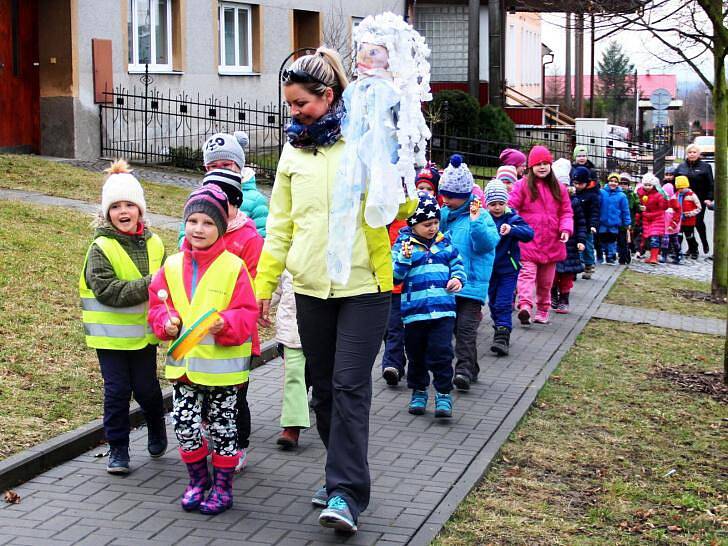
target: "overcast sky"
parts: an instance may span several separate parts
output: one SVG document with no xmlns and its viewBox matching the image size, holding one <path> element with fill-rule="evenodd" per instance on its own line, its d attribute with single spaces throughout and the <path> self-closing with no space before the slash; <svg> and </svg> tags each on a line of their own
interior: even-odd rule
<svg viewBox="0 0 728 546">
<path fill-rule="evenodd" d="M 679 81 L 698 81 L 698 77 L 687 64 L 673 65 L 667 65 L 648 52 L 653 51 L 664 54 L 666 58 L 674 58 L 674 53 L 667 57 L 665 50 L 648 32 L 633 32 L 623 31 L 596 43 L 595 62 L 598 65 L 602 52 L 607 48 L 609 40 L 613 39 L 617 41 L 628 55 L 640 74 L 645 73 L 649 70 L 652 73 L 676 73 Z M 555 52 L 555 69 L 557 74 L 563 74 L 565 69 L 565 14 L 544 13 L 542 17 L 542 42 Z M 584 72 L 587 76 L 590 72 L 590 57 L 591 37 L 590 33 L 585 31 Z M 706 55 L 701 64 L 705 74 L 712 78 L 712 59 Z M 554 73 L 552 67 L 548 65 L 547 70 L 548 75 Z M 572 37 L 572 56 L 575 41 Z M 572 57 L 572 74 L 575 65 Z M 589 28 L 588 23 L 585 19 L 585 28 Z M 597 29 L 597 37 L 601 34 Z"/>
</svg>

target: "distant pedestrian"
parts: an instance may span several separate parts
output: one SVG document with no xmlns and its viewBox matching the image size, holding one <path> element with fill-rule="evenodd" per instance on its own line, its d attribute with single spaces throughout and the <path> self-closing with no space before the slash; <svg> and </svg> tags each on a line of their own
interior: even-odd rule
<svg viewBox="0 0 728 546">
<path fill-rule="evenodd" d="M 681 219 L 680 234 L 685 237 L 688 246 L 687 255 L 692 259 L 698 259 L 698 244 L 696 240 L 694 231 L 697 217 L 702 207 L 699 199 L 691 190 L 689 184 L 689 179 L 683 175 L 676 177 L 675 183 L 678 194 L 678 201 L 680 205 L 682 214 Z M 679 244 L 682 246 L 682 239 Z"/>
<path fill-rule="evenodd" d="M 656 188 L 660 181 L 651 173 L 646 173 L 642 179 L 642 186 L 636 191 L 640 200 L 640 211 L 639 215 L 642 223 L 642 231 L 643 243 L 650 252 L 650 256 L 645 262 L 653 265 L 657 264 L 662 237 L 665 232 L 665 217 L 664 212 L 667 208 L 667 203 L 661 192 Z"/>
<path fill-rule="evenodd" d="M 553 161 L 550 151 L 545 146 L 535 146 L 529 154 L 528 161 L 529 170 L 525 178 L 516 183 L 509 197 L 509 206 L 514 207 L 520 215 L 534 230 L 534 240 L 521 244 L 522 266 L 518 279 L 518 317 L 522 325 L 530 324 L 534 304 L 533 295 L 536 291 L 536 311 L 533 322 L 544 324 L 549 322 L 550 292 L 555 273 L 556 263 L 566 258 L 566 244 L 573 232 L 573 214 L 568 193 L 565 187 L 558 182 L 551 168 Z"/>
<path fill-rule="evenodd" d="M 632 179 L 629 173 L 621 172 L 619 185 L 627 199 L 630 215 L 630 227 L 625 229 L 620 230 L 620 235 L 618 241 L 618 245 L 619 263 L 623 265 L 631 262 L 631 254 L 636 251 L 638 242 L 641 238 L 641 230 L 636 221 L 636 217 L 639 210 L 639 198 L 636 193 L 631 187 Z"/>
<path fill-rule="evenodd" d="M 618 246 L 617 242 L 621 231 L 628 228 L 631 224 L 631 220 L 627 198 L 619 186 L 619 173 L 609 173 L 606 187 L 601 190 L 601 202 L 599 232 L 602 251 L 606 253 L 606 264 L 611 265 L 616 265 L 618 256 Z"/>
<path fill-rule="evenodd" d="M 697 196 L 701 203 L 701 210 L 696 216 L 695 228 L 702 242 L 702 249 L 704 254 L 709 254 L 710 248 L 704 221 L 705 210 L 713 205 L 714 191 L 714 180 L 712 167 L 700 158 L 700 148 L 694 144 L 690 144 L 686 149 L 686 160 L 678 166 L 675 174 L 685 176 L 689 179 L 690 188 Z"/>
<path fill-rule="evenodd" d="M 524 174 L 527 167 L 527 159 L 525 154 L 519 150 L 510 148 L 506 148 L 500 153 L 499 158 L 500 161 L 503 166 L 513 166 L 516 170 L 516 176 L 519 180 Z"/>
<path fill-rule="evenodd" d="M 79 281 L 83 321 L 87 345 L 96 350 L 104 383 L 104 433 L 110 447 L 107 471 L 113 474 L 127 474 L 130 470 L 129 445 L 129 404 L 132 394 L 141 407 L 148 429 L 148 450 L 151 457 L 161 457 L 167 449 L 167 441 L 161 390 L 157 377 L 156 353 L 158 341 L 147 329 L 148 288 L 154 273 L 161 267 L 165 257 L 165 249 L 160 237 L 150 231 L 145 218 L 146 204 L 143 189 L 124 160 L 112 163 L 102 189 L 101 206 L 93 241 L 88 249 Z"/>
<path fill-rule="evenodd" d="M 571 169 L 571 179 L 586 222 L 586 232 L 585 247 L 580 256 L 581 260 L 584 265 L 584 270 L 582 278 L 587 279 L 591 278 L 596 269 L 595 248 L 595 240 L 598 236 L 601 207 L 601 196 L 600 187 L 597 181 L 591 179 L 589 169 L 583 165 Z"/>
<path fill-rule="evenodd" d="M 419 192 L 419 205 L 415 212 L 408 220 L 408 227 L 403 228 L 392 251 L 395 282 L 403 285 L 401 314 L 405 329 L 405 347 L 408 355 L 407 386 L 413 390 L 408 410 L 412 415 L 423 415 L 426 411 L 431 373 L 435 392 L 435 418 L 448 418 L 452 416 L 453 354 L 452 341 L 456 312 L 455 294 L 461 290 L 467 279 L 462 260 L 449 237 L 439 231 L 440 209 L 435 197 L 426 192 Z"/>
<path fill-rule="evenodd" d="M 520 176 L 518 176 L 516 167 L 505 165 L 498 168 L 496 172 L 496 179 L 504 184 L 508 193 L 510 193 L 514 184 L 516 183 Z"/>
<path fill-rule="evenodd" d="M 680 263 L 680 240 L 681 210 L 679 201 L 672 184 L 667 184 L 662 186 L 667 196 L 667 208 L 665 212 L 665 234 L 662 239 L 661 246 L 661 253 L 660 262 L 665 264 L 670 256 L 674 265 Z"/>
</svg>

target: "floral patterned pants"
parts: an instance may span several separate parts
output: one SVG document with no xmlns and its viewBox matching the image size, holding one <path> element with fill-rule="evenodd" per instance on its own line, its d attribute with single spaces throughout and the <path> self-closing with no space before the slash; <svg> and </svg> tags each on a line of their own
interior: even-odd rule
<svg viewBox="0 0 728 546">
<path fill-rule="evenodd" d="M 236 402 L 237 388 L 233 386 L 206 386 L 179 382 L 174 384 L 174 397 L 173 416 L 175 433 L 182 450 L 187 451 L 193 451 L 200 448 L 203 444 L 201 425 L 203 404 L 208 407 L 207 420 L 207 428 L 213 441 L 215 453 L 225 456 L 234 456 L 238 453 L 236 419 L 237 413 Z"/>
</svg>

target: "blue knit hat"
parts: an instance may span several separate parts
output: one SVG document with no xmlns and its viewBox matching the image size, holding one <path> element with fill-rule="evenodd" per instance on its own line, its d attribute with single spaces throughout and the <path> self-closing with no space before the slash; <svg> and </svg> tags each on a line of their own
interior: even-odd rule
<svg viewBox="0 0 728 546">
<path fill-rule="evenodd" d="M 588 184 L 590 180 L 590 172 L 588 168 L 582 166 L 578 166 L 573 170 L 572 179 L 574 183 L 583 183 Z"/>
<path fill-rule="evenodd" d="M 474 183 L 473 176 L 465 163 L 463 163 L 463 158 L 459 154 L 455 154 L 450 158 L 450 162 L 442 174 L 440 182 L 439 193 L 447 197 L 459 199 L 466 199 L 470 197 Z"/>
<path fill-rule="evenodd" d="M 413 215 L 407 219 L 408 225 L 413 226 L 416 224 L 434 219 L 440 220 L 441 215 L 440 211 L 440 207 L 435 197 L 424 191 L 419 191 L 418 194 L 419 204 Z"/>
<path fill-rule="evenodd" d="M 485 199 L 486 205 L 495 202 L 508 203 L 508 192 L 504 183 L 497 179 L 495 179 L 488 183 L 485 189 Z"/>
</svg>

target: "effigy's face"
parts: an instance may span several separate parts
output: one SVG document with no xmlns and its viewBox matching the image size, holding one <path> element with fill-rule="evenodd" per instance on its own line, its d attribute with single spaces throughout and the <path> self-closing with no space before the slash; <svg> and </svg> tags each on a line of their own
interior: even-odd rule
<svg viewBox="0 0 728 546">
<path fill-rule="evenodd" d="M 357 69 L 364 72 L 379 69 L 386 70 L 389 64 L 389 57 L 387 49 L 383 46 L 367 43 L 362 43 L 358 46 L 356 61 Z"/>
</svg>

